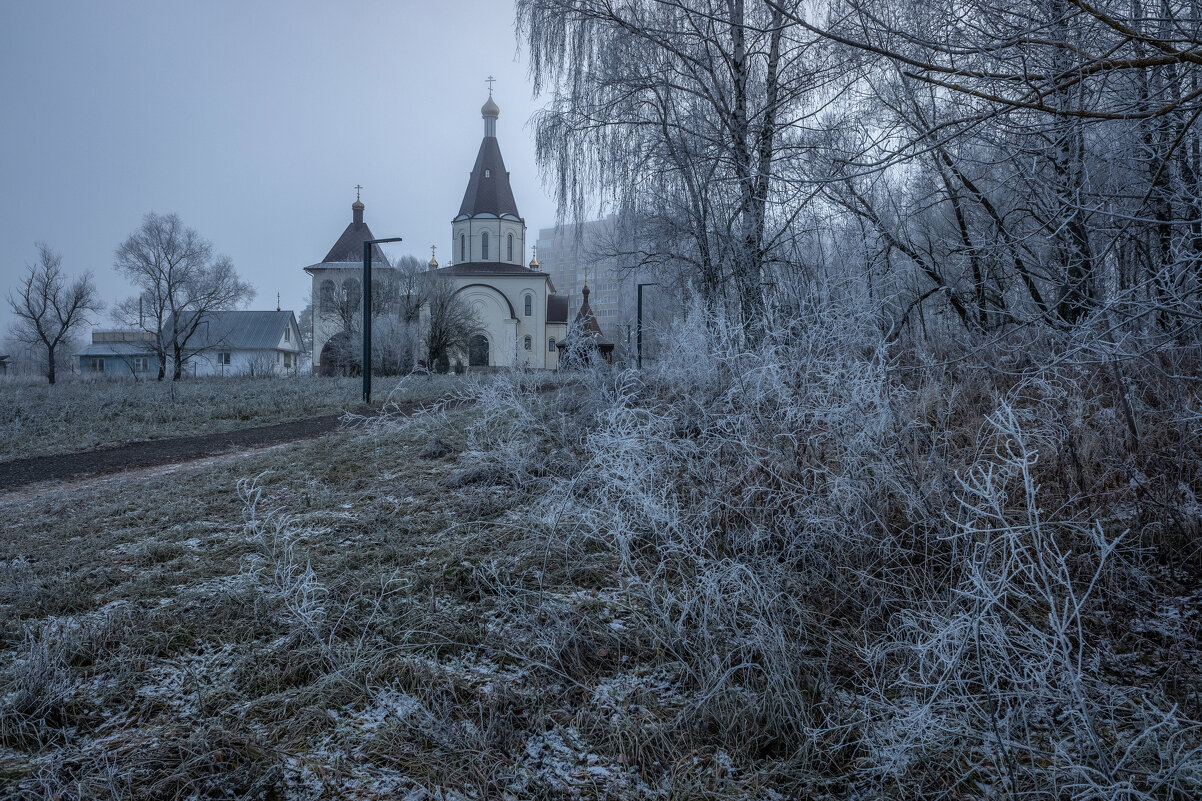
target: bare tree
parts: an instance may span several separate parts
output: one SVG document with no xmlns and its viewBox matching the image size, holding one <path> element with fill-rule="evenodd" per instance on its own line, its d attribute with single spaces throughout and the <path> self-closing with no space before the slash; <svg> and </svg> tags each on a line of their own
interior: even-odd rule
<svg viewBox="0 0 1202 801">
<path fill-rule="evenodd" d="M 856 51 L 865 67 L 864 83 L 874 102 L 884 99 L 894 114 L 882 116 L 844 99 L 851 125 L 873 118 L 862 130 L 871 143 L 858 153 L 841 153 L 840 177 L 862 181 L 871 174 L 903 175 L 902 203 L 923 206 L 912 169 L 915 158 L 928 160 L 954 228 L 940 233 L 908 219 L 900 241 L 918 242 L 932 233 L 935 245 L 977 272 L 966 282 L 941 274 L 949 287 L 934 296 L 964 303 L 966 327 L 1011 320 L 1006 285 L 1012 277 L 1023 302 L 1038 308 L 1038 317 L 1056 328 L 1069 328 L 1120 312 L 1139 329 L 1145 316 L 1176 338 L 1198 319 L 1202 254 L 1202 207 L 1198 202 L 1202 144 L 1197 123 L 1202 114 L 1202 20 L 1196 0 L 969 0 L 954 9 L 917 0 L 831 0 L 826 17 L 770 0 L 783 16 L 827 42 Z M 1010 273 L 987 276 L 990 259 Z M 872 214 L 878 221 L 889 216 L 882 206 Z"/>
<path fill-rule="evenodd" d="M 15 292 L 10 292 L 8 302 L 17 319 L 11 327 L 11 335 L 20 342 L 46 349 L 46 376 L 50 384 L 56 383 L 56 350 L 77 330 L 88 322 L 88 313 L 101 311 L 104 304 L 99 299 L 89 271 L 69 282 L 61 269 L 61 256 L 44 243 L 38 243 L 39 256 L 35 263 L 28 265 L 27 274 Z"/>
<path fill-rule="evenodd" d="M 446 373 L 452 358 L 461 359 L 468 353 L 472 338 L 482 333 L 483 327 L 476 312 L 457 292 L 453 282 L 443 276 L 428 276 L 424 282 L 428 309 L 428 323 L 425 333 L 426 352 L 429 368 Z"/>
<path fill-rule="evenodd" d="M 184 362 L 197 351 L 188 345 L 210 312 L 237 308 L 253 296 L 253 287 L 239 278 L 228 256 L 214 256 L 212 244 L 182 222 L 176 214 L 159 215 L 152 212 L 146 215 L 141 226 L 118 247 L 115 253 L 115 267 L 139 288 L 139 294 L 121 303 L 117 311 L 118 318 L 127 324 L 155 334 L 160 380 L 165 377 L 168 357 L 173 360 L 173 380 L 181 379 Z"/>
<path fill-rule="evenodd" d="M 413 255 L 405 255 L 396 260 L 394 268 L 390 311 L 404 324 L 416 324 L 419 320 L 421 307 L 427 303 L 430 285 L 427 274 L 427 265 Z"/>
<path fill-rule="evenodd" d="M 305 293 L 305 305 L 297 316 L 298 327 L 300 331 L 302 353 L 312 353 L 313 341 L 314 302 L 311 290 Z"/>
<path fill-rule="evenodd" d="M 414 369 L 420 342 L 420 309 L 428 303 L 430 288 L 426 264 L 412 255 L 405 255 L 396 260 L 378 294 L 373 293 L 373 368 L 383 374 L 408 374 Z"/>
</svg>

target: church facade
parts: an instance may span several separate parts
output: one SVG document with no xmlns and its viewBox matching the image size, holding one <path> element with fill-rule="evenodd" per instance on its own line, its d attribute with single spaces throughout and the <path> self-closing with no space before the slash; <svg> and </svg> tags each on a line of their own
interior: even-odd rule
<svg viewBox="0 0 1202 801">
<path fill-rule="evenodd" d="M 549 275 L 542 271 L 536 257 L 525 263 L 526 225 L 517 207 L 496 135 L 496 126 L 500 111 L 491 94 L 481 110 L 485 132 L 458 212 L 451 222 L 451 261 L 442 267 L 431 257 L 428 277 L 449 282 L 456 293 L 474 312 L 481 328 L 465 352 L 452 359 L 474 368 L 522 366 L 534 369 L 557 369 L 560 343 L 568 332 L 568 296 L 557 293 Z M 303 268 L 312 277 L 314 370 L 328 371 L 337 351 L 348 348 L 349 318 L 360 305 L 363 243 L 374 238 L 363 218 L 364 204 L 357 199 L 352 208 L 352 220 L 322 262 Z M 392 269 L 381 251 L 373 250 L 373 275 L 386 279 Z M 428 310 L 422 309 L 419 327 L 424 331 L 429 324 Z"/>
</svg>

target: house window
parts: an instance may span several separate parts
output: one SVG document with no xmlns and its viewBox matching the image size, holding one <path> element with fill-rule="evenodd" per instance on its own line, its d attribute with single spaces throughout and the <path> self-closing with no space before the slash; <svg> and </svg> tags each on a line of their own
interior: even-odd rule
<svg viewBox="0 0 1202 801">
<path fill-rule="evenodd" d="M 231 353 L 227 351 L 217 352 L 217 363 L 221 366 L 229 366 L 231 363 Z"/>
<path fill-rule="evenodd" d="M 532 337 L 528 335 L 524 339 L 524 349 L 528 351 L 532 351 Z"/>
<path fill-rule="evenodd" d="M 284 367 L 287 369 L 291 369 L 293 365 L 293 357 L 291 353 L 285 353 L 283 357 Z"/>
<path fill-rule="evenodd" d="M 512 262 L 513 260 L 513 238 L 512 234 L 507 234 L 507 261 Z"/>
<path fill-rule="evenodd" d="M 460 262 L 466 261 L 466 242 L 465 235 L 461 233 L 460 240 Z"/>
<path fill-rule="evenodd" d="M 556 341 L 553 337 L 548 340 L 548 352 L 552 352 L 556 350 Z"/>
<path fill-rule="evenodd" d="M 290 325 L 286 325 L 285 329 L 284 340 L 286 342 L 291 342 L 290 335 Z"/>
<path fill-rule="evenodd" d="M 483 232 L 481 239 L 481 254 L 482 260 L 488 260 L 489 256 L 489 236 L 488 232 Z"/>
<path fill-rule="evenodd" d="M 527 294 L 524 298 L 524 316 L 532 316 L 532 305 L 533 299 L 532 295 Z"/>
<path fill-rule="evenodd" d="M 491 174 L 490 173 L 490 169 L 485 169 L 484 174 L 484 178 L 489 178 Z"/>
<path fill-rule="evenodd" d="M 133 370 L 136 372 L 144 372 L 149 370 L 149 357 L 134 357 L 133 362 Z"/>
<path fill-rule="evenodd" d="M 105 360 L 104 358 L 92 358 L 90 363 L 92 372 L 102 373 L 104 372 Z"/>
</svg>

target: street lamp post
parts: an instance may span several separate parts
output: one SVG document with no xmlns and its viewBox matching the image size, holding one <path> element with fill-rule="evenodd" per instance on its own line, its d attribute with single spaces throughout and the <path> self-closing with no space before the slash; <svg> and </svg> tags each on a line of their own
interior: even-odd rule
<svg viewBox="0 0 1202 801">
<path fill-rule="evenodd" d="M 641 370 L 642 366 L 643 348 L 642 349 L 643 337 L 643 288 L 646 286 L 654 286 L 659 285 L 655 282 L 637 283 L 637 312 L 636 335 L 637 367 Z"/>
<path fill-rule="evenodd" d="M 363 326 L 362 368 L 363 374 L 363 400 L 365 404 L 370 404 L 371 392 L 371 304 L 372 248 L 377 244 L 399 242 L 403 239 L 399 237 L 391 238 L 365 240 L 363 255 L 363 299 L 362 304 Z"/>
</svg>

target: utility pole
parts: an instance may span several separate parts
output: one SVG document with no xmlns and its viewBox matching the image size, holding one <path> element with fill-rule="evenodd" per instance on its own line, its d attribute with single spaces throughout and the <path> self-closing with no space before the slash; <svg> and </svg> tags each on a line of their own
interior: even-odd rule
<svg viewBox="0 0 1202 801">
<path fill-rule="evenodd" d="M 643 356 L 643 288 L 646 286 L 655 286 L 659 284 L 653 282 L 637 284 L 637 309 L 636 332 L 637 367 L 641 370 L 642 366 Z"/>
<path fill-rule="evenodd" d="M 362 362 L 363 378 L 363 400 L 365 404 L 370 404 L 371 394 L 371 321 L 372 309 L 371 305 L 372 257 L 372 250 L 375 245 L 382 243 L 401 242 L 402 237 L 364 240 L 363 263 L 363 295 L 362 308 L 363 322 L 362 326 L 363 332 Z"/>
</svg>

